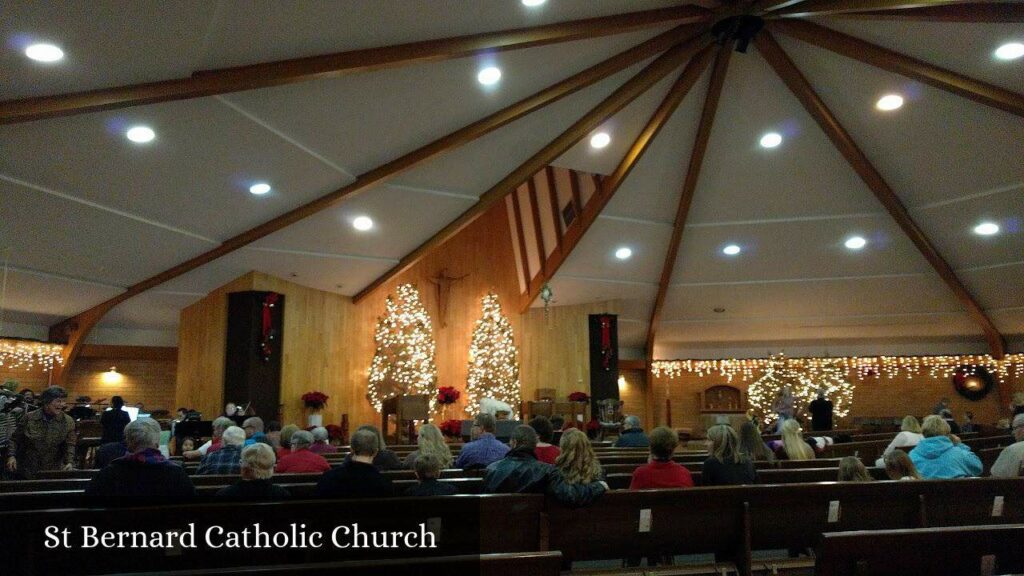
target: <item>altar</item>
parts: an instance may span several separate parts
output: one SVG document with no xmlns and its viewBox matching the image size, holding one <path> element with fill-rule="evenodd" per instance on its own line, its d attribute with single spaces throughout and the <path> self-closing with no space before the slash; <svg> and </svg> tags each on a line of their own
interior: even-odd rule
<svg viewBox="0 0 1024 576">
<path fill-rule="evenodd" d="M 738 432 L 743 423 L 748 420 L 747 412 L 748 408 L 746 394 L 738 388 L 727 385 L 714 385 L 699 393 L 699 400 L 701 429 L 705 436 L 708 429 L 714 425 L 723 424 L 731 425 Z"/>
</svg>

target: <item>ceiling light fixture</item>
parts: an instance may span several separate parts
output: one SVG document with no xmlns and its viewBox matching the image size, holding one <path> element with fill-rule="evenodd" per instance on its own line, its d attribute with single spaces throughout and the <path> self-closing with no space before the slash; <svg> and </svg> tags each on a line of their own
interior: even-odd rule
<svg viewBox="0 0 1024 576">
<path fill-rule="evenodd" d="M 1008 43 L 1001 46 L 994 52 L 995 57 L 1001 60 L 1012 60 L 1020 58 L 1024 55 L 1024 43 L 1012 42 L 1013 43 Z"/>
<path fill-rule="evenodd" d="M 863 237 L 858 236 L 854 236 L 847 239 L 845 243 L 846 248 L 853 250 L 858 250 L 866 246 L 867 242 Z"/>
<path fill-rule="evenodd" d="M 591 137 L 590 142 L 591 147 L 597 149 L 601 149 L 606 147 L 610 142 L 610 136 L 605 132 L 598 132 Z"/>
<path fill-rule="evenodd" d="M 547 0 L 522 0 L 522 5 L 529 7 L 536 7 L 544 4 Z"/>
<path fill-rule="evenodd" d="M 250 186 L 249 190 L 251 194 L 258 195 L 262 195 L 267 193 L 271 191 L 271 186 L 264 182 L 260 182 L 254 184 Z"/>
<path fill-rule="evenodd" d="M 616 250 L 615 255 L 617 259 L 624 260 L 629 259 L 632 255 L 632 250 L 627 247 L 621 247 Z"/>
<path fill-rule="evenodd" d="M 352 223 L 353 227 L 357 230 L 361 231 L 365 231 L 369 230 L 373 228 L 374 224 L 371 218 L 366 216 L 359 216 L 354 219 Z"/>
<path fill-rule="evenodd" d="M 741 248 L 738 245 L 733 244 L 726 246 L 722 249 L 723 253 L 727 255 L 732 256 L 739 254 L 741 252 Z"/>
<path fill-rule="evenodd" d="M 40 43 L 34 44 L 27 47 L 24 52 L 27 57 L 38 62 L 51 63 L 59 61 L 63 59 L 64 55 L 63 51 L 58 47 L 51 44 Z"/>
<path fill-rule="evenodd" d="M 894 94 L 890 94 L 884 96 L 877 101 L 876 108 L 882 111 L 892 111 L 901 108 L 905 100 L 900 95 Z"/>
<path fill-rule="evenodd" d="M 997 234 L 1000 230 L 999 225 L 993 222 L 983 222 L 975 226 L 973 230 L 975 234 L 985 236 L 989 236 Z"/>
<path fill-rule="evenodd" d="M 155 132 L 150 128 L 146 126 L 134 126 L 127 130 L 126 137 L 131 141 L 137 143 L 147 143 L 152 141 L 155 137 Z"/>
<path fill-rule="evenodd" d="M 479 71 L 477 78 L 479 83 L 486 86 L 490 86 L 496 84 L 501 78 L 502 74 L 500 69 L 491 65 Z"/>
<path fill-rule="evenodd" d="M 782 137 L 779 133 L 771 132 L 763 135 L 760 140 L 760 145 L 765 148 L 774 148 L 778 146 L 782 143 Z"/>
</svg>

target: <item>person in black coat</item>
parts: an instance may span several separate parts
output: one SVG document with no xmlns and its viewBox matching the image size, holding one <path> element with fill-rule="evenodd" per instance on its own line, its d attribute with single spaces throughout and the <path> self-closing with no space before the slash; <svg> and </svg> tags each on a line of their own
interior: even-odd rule
<svg viewBox="0 0 1024 576">
<path fill-rule="evenodd" d="M 350 441 L 352 456 L 351 460 L 323 474 L 317 485 L 317 493 L 320 497 L 331 498 L 368 498 L 387 497 L 392 495 L 392 482 L 382 475 L 372 463 L 377 453 L 378 437 L 372 430 L 359 429 L 353 435 Z"/>
<path fill-rule="evenodd" d="M 818 389 L 817 398 L 809 404 L 808 408 L 812 417 L 812 431 L 830 431 L 833 427 L 833 411 L 834 407 L 832 402 L 826 398 L 825 389 Z"/>
<path fill-rule="evenodd" d="M 739 450 L 739 436 L 731 426 L 726 424 L 719 424 L 709 428 L 707 434 L 711 443 L 710 456 L 703 464 L 701 479 L 701 484 L 705 486 L 755 484 L 758 479 L 756 470 L 749 456 Z"/>
<path fill-rule="evenodd" d="M 457 492 L 456 487 L 452 484 L 438 481 L 441 468 L 441 462 L 434 454 L 426 453 L 418 456 L 415 461 L 415 474 L 420 483 L 405 490 L 404 496 L 439 496 L 452 495 Z"/>
<path fill-rule="evenodd" d="M 241 481 L 218 491 L 216 495 L 217 500 L 236 501 L 278 501 L 290 499 L 291 495 L 289 491 L 271 481 L 276 461 L 275 451 L 268 445 L 261 443 L 256 443 L 244 448 L 241 452 Z"/>
<path fill-rule="evenodd" d="M 185 502 L 195 497 L 195 487 L 182 467 L 166 459 L 159 450 L 160 426 L 155 420 L 148 418 L 138 418 L 124 428 L 125 441 L 130 453 L 113 461 L 110 465 L 99 472 L 85 487 L 85 498 L 106 504 L 149 505 Z"/>
<path fill-rule="evenodd" d="M 124 402 L 123 398 L 119 396 L 113 396 L 111 400 L 111 409 L 102 413 L 100 421 L 103 430 L 101 443 L 122 442 L 125 440 L 125 428 L 131 421 L 129 414 L 123 410 Z"/>
<path fill-rule="evenodd" d="M 545 493 L 554 467 L 536 459 L 535 450 L 538 439 L 535 429 L 521 424 L 513 432 L 510 442 L 511 449 L 503 459 L 493 462 L 487 466 L 484 481 L 483 493 Z"/>
</svg>

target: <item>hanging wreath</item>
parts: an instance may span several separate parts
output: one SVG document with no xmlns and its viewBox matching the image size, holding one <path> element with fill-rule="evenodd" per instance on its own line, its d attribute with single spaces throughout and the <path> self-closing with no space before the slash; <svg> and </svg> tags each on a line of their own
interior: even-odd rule
<svg viewBox="0 0 1024 576">
<path fill-rule="evenodd" d="M 972 401 L 978 401 L 985 397 L 991 390 L 994 385 L 994 379 L 990 372 L 983 366 L 964 365 L 959 367 L 953 372 L 952 379 L 954 387 L 958 394 Z"/>
</svg>

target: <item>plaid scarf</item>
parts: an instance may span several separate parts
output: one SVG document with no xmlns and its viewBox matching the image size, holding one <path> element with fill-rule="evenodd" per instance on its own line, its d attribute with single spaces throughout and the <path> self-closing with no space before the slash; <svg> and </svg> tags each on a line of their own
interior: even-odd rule
<svg viewBox="0 0 1024 576">
<path fill-rule="evenodd" d="M 128 462 L 136 462 L 146 464 L 163 464 L 168 462 L 159 449 L 147 448 L 138 452 L 125 455 L 121 460 Z"/>
</svg>

